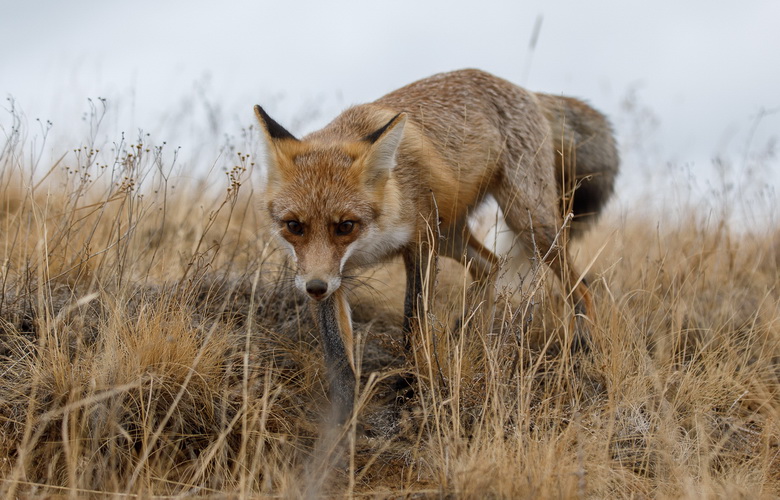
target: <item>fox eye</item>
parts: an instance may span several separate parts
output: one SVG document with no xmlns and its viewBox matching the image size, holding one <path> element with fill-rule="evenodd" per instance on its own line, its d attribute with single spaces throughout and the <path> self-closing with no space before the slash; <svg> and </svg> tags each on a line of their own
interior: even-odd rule
<svg viewBox="0 0 780 500">
<path fill-rule="evenodd" d="M 349 234 L 353 231 L 355 223 L 352 221 L 343 221 L 336 226 L 336 235 L 340 236 L 344 236 Z"/>
<path fill-rule="evenodd" d="M 294 220 L 286 221 L 286 226 L 289 231 L 293 234 L 299 236 L 303 234 L 303 225 L 298 221 Z"/>
</svg>

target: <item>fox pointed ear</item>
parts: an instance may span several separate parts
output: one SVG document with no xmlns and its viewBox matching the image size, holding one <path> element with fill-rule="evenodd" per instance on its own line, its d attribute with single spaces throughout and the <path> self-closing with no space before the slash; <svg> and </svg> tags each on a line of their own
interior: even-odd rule
<svg viewBox="0 0 780 500">
<path fill-rule="evenodd" d="M 261 106 L 255 104 L 254 108 L 255 114 L 264 131 L 269 139 L 274 140 L 287 139 L 298 140 L 288 131 L 269 116 Z"/>
<path fill-rule="evenodd" d="M 366 171 L 367 181 L 372 184 L 376 184 L 382 182 L 388 178 L 390 173 L 396 164 L 396 154 L 402 139 L 405 125 L 407 118 L 407 114 L 402 112 L 393 117 L 389 122 L 380 128 L 363 138 L 363 141 L 371 143 L 367 156 L 365 165 Z"/>
<path fill-rule="evenodd" d="M 299 142 L 294 136 L 269 116 L 261 106 L 257 105 L 254 108 L 255 114 L 262 129 L 265 141 L 265 155 L 267 170 L 267 185 L 272 186 L 276 184 L 284 174 L 283 147 L 282 145 L 290 141 Z"/>
</svg>

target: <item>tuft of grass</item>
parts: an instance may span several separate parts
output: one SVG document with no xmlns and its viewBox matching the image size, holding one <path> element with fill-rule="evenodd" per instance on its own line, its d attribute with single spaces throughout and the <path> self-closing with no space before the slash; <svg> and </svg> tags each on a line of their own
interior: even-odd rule
<svg viewBox="0 0 780 500">
<path fill-rule="evenodd" d="M 780 494 L 780 230 L 776 227 L 735 228 L 727 211 L 706 212 L 690 206 L 675 207 L 687 217 L 671 220 L 648 213 L 628 215 L 614 208 L 575 246 L 579 268 L 587 269 L 597 308 L 589 323 L 594 352 L 573 354 L 565 347 L 572 335 L 571 311 L 542 267 L 521 278 L 508 266 L 494 326 L 481 324 L 466 306 L 471 291 L 462 265 L 442 260 L 432 306 L 408 360 L 404 358 L 400 327 L 403 296 L 400 262 L 366 272 L 351 291 L 360 369 L 358 418 L 346 431 L 345 447 L 328 446 L 322 421 L 328 407 L 319 340 L 305 300 L 294 291 L 285 259 L 264 236 L 258 193 L 252 191 L 253 155 L 233 154 L 222 181 L 194 181 L 175 174 L 177 155 L 147 135 L 100 149 L 92 137 L 45 168 L 27 146 L 23 122 L 12 111 L 0 157 L 0 494 L 7 498 L 23 495 L 104 495 L 242 497 L 325 495 L 351 497 L 635 498 L 772 497 Z M 412 388 L 398 383 L 412 373 Z"/>
</svg>

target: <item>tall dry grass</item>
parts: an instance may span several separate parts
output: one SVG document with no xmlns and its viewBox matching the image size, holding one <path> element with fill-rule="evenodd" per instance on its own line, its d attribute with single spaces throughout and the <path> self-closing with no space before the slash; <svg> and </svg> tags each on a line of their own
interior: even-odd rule
<svg viewBox="0 0 780 500">
<path fill-rule="evenodd" d="M 132 141 L 122 138 L 102 150 L 92 136 L 51 164 L 41 164 L 41 144 L 32 145 L 20 116 L 12 110 L 4 123 L 5 141 L 0 154 L 0 487 L 2 496 L 121 496 L 288 497 L 312 495 L 371 497 L 543 498 L 556 497 L 636 498 L 771 497 L 780 494 L 780 293 L 780 230 L 776 227 L 736 228 L 727 210 L 710 212 L 683 205 L 676 207 L 685 216 L 665 219 L 652 213 L 614 209 L 580 242 L 574 243 L 580 269 L 587 267 L 597 309 L 590 325 L 594 352 L 573 354 L 566 348 L 572 322 L 556 285 L 533 268 L 520 293 L 504 290 L 494 328 L 470 324 L 465 303 L 468 284 L 458 263 L 442 262 L 433 306 L 415 342 L 413 359 L 404 360 L 400 331 L 403 285 L 397 282 L 398 262 L 366 274 L 352 295 L 361 367 L 359 414 L 340 445 L 328 449 L 322 417 L 328 407 L 318 339 L 305 301 L 293 290 L 283 258 L 265 238 L 252 181 L 253 155 L 232 152 L 223 180 L 194 181 L 177 173 L 177 152 L 143 134 Z M 462 334 L 452 330 L 453 317 L 464 314 Z M 90 117 L 97 129 L 103 112 L 99 102 Z M 411 389 L 399 382 L 414 374 Z"/>
</svg>

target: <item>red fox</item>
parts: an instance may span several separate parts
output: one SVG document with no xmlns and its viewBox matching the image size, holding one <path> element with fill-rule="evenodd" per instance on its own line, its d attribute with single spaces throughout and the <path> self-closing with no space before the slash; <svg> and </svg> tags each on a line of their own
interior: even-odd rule
<svg viewBox="0 0 780 500">
<path fill-rule="evenodd" d="M 265 203 L 274 232 L 295 263 L 295 286 L 314 301 L 330 384 L 329 393 L 337 421 L 343 422 L 352 415 L 355 383 L 351 314 L 341 280 L 356 268 L 375 264 L 397 255 L 404 257 L 407 282 L 404 309 L 404 332 L 407 349 L 421 305 L 423 285 L 435 271 L 430 254 L 470 260 L 470 274 L 486 293 L 485 303 L 491 305 L 498 258 L 468 232 L 467 217 L 488 195 L 493 197 L 504 212 L 506 223 L 530 251 L 538 251 L 562 282 L 577 280 L 571 294 L 578 314 L 585 315 L 593 309 L 590 289 L 561 251 L 551 251 L 562 224 L 561 196 L 570 197 L 567 178 L 581 180 L 573 198 L 574 232 L 581 232 L 581 221 L 597 214 L 613 190 L 619 160 L 611 127 L 604 116 L 579 100 L 534 93 L 480 70 L 466 69 L 418 80 L 371 103 L 350 107 L 322 129 L 299 140 L 256 105 L 255 112 L 266 140 L 268 176 Z"/>
</svg>

